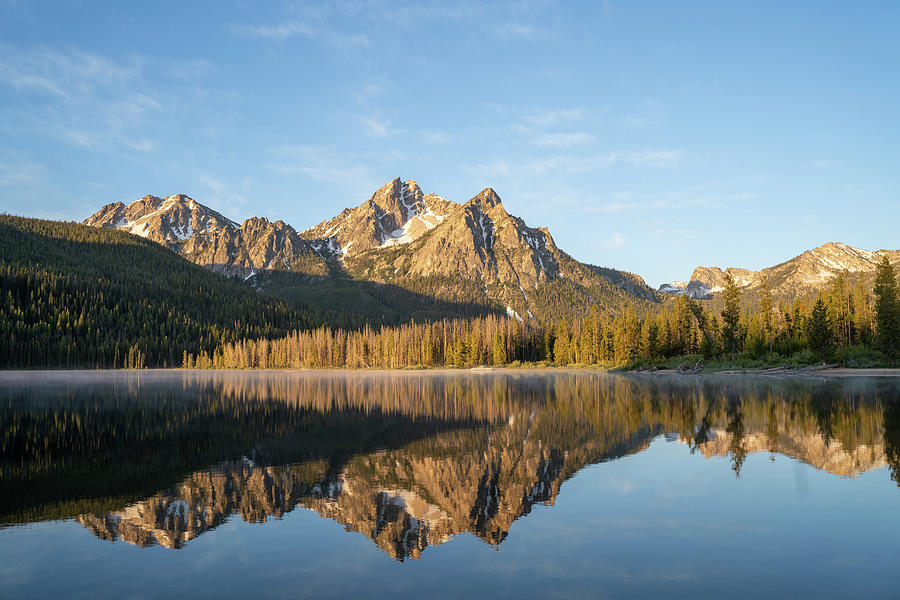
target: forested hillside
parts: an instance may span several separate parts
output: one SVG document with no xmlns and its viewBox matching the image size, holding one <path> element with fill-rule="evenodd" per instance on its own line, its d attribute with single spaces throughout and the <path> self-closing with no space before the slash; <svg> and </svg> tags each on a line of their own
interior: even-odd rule
<svg viewBox="0 0 900 600">
<path fill-rule="evenodd" d="M 600 303 L 610 291 L 631 284 L 623 274 L 592 267 L 591 278 L 620 278 L 609 287 L 595 286 L 592 279 L 559 278 L 536 288 L 531 305 L 560 318 L 546 319 L 496 314 L 496 308 L 464 296 L 457 302 L 437 299 L 435 291 L 454 284 L 435 275 L 421 291 L 382 283 L 265 270 L 246 282 L 227 278 L 189 262 L 152 241 L 117 230 L 0 215 L 0 368 L 132 368 L 173 366 L 239 368 L 475 366 L 533 362 L 614 366 L 718 358 L 723 365 L 802 364 L 832 360 L 858 365 L 887 364 L 896 359 L 900 345 L 900 312 L 894 268 L 884 256 L 874 277 L 839 275 L 826 289 L 788 301 L 776 299 L 765 284 L 758 292 L 745 293 L 728 277 L 723 295 L 703 302 L 681 295 L 660 304 L 640 299 L 627 303 L 614 293 L 612 299 L 622 308 L 614 310 Z M 333 309 L 328 313 L 307 308 L 310 298 Z M 259 291 L 278 287 L 290 304 Z M 568 256 L 558 253 L 563 269 Z"/>
<path fill-rule="evenodd" d="M 631 304 L 618 313 L 593 308 L 565 319 L 545 321 L 492 317 L 347 331 L 325 328 L 295 332 L 281 339 L 247 340 L 223 346 L 211 354 L 187 355 L 184 366 L 207 368 L 276 368 L 461 366 L 503 365 L 533 362 L 558 365 L 647 366 L 694 364 L 699 359 L 719 367 L 798 366 L 830 360 L 852 366 L 892 365 L 900 352 L 900 305 L 894 268 L 885 257 L 879 265 L 875 282 L 859 278 L 853 286 L 843 274 L 821 293 L 795 298 L 792 303 L 775 302 L 766 287 L 759 296 L 743 295 L 733 280 L 728 280 L 723 297 L 712 301 L 694 300 L 682 294 L 665 303 L 640 310 Z"/>
<path fill-rule="evenodd" d="M 410 284 L 401 285 L 354 279 L 344 274 L 334 273 L 329 278 L 274 269 L 256 272 L 246 283 L 274 297 L 282 299 L 292 306 L 316 308 L 325 307 L 334 315 L 329 321 L 351 327 L 391 325 L 399 325 L 410 321 L 421 322 L 453 318 L 483 317 L 492 314 L 505 314 L 502 307 L 491 305 L 475 284 L 464 286 L 459 282 L 440 277 L 422 278 Z M 468 289 L 469 294 L 458 293 Z"/>
<path fill-rule="evenodd" d="M 0 215 L 0 366 L 8 368 L 180 366 L 184 352 L 201 353 L 239 339 L 276 337 L 293 330 L 322 325 L 324 317 L 290 308 L 282 302 L 263 297 L 252 289 L 195 265 L 153 242 L 119 231 L 58 222 Z"/>
</svg>

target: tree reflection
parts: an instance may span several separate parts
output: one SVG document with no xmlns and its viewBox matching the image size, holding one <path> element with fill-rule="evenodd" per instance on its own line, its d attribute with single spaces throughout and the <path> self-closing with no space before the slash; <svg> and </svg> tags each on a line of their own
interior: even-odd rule
<svg viewBox="0 0 900 600">
<path fill-rule="evenodd" d="M 395 559 L 418 558 L 425 549 L 467 531 L 494 545 L 504 541 L 513 522 L 539 504 L 553 504 L 564 482 L 587 465 L 642 452 L 660 433 L 705 457 L 728 457 L 737 478 L 754 452 L 786 455 L 837 475 L 850 477 L 886 465 L 900 484 L 900 415 L 895 384 L 884 382 L 821 383 L 752 379 L 641 379 L 587 372 L 557 372 L 552 374 L 330 373 L 193 373 L 167 380 L 124 375 L 96 385 L 4 386 L 0 391 L 0 487 L 17 492 L 0 496 L 0 525 L 73 517 L 100 538 L 177 548 L 235 515 L 253 523 L 281 517 L 301 505 L 365 534 Z"/>
<path fill-rule="evenodd" d="M 740 399 L 729 399 L 726 403 L 727 422 L 726 431 L 731 436 L 730 449 L 732 469 L 735 473 L 736 477 L 740 477 L 740 473 L 747 453 L 743 443 L 744 437 L 744 425 L 742 409 L 742 403 Z"/>
</svg>

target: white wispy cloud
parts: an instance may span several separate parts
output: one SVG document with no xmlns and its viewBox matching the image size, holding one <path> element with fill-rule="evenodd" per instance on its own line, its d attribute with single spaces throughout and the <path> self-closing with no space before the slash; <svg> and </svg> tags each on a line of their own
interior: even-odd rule
<svg viewBox="0 0 900 600">
<path fill-rule="evenodd" d="M 591 212 L 606 213 L 623 213 L 642 208 L 642 205 L 636 202 L 616 201 L 611 202 L 606 202 L 595 206 L 589 205 L 587 209 Z"/>
<path fill-rule="evenodd" d="M 544 28 L 529 24 L 519 23 L 505 23 L 498 25 L 495 29 L 495 33 L 498 38 L 505 39 L 538 40 L 543 40 L 550 37 L 550 33 Z"/>
<path fill-rule="evenodd" d="M 578 174 L 609 168 L 619 164 L 641 167 L 652 167 L 661 168 L 677 166 L 683 155 L 681 150 L 650 150 L 637 152 L 609 152 L 593 154 L 564 155 L 527 159 L 520 162 L 513 162 L 503 159 L 468 166 L 469 171 L 481 175 L 511 177 L 541 177 L 549 173 Z"/>
<path fill-rule="evenodd" d="M 505 35 L 527 36 L 533 34 L 536 30 L 533 26 L 516 23 L 503 24 L 497 28 L 498 33 Z"/>
<path fill-rule="evenodd" d="M 213 63 L 204 59 L 198 59 L 194 60 L 187 60 L 168 65 L 166 69 L 167 73 L 176 79 L 190 83 L 194 83 L 212 74 L 215 70 Z"/>
<path fill-rule="evenodd" d="M 4 129 L 17 135 L 37 136 L 105 155 L 130 156 L 140 159 L 157 154 L 168 140 L 173 129 L 182 135 L 185 128 L 192 128 L 198 136 L 213 137 L 204 132 L 219 133 L 235 120 L 234 94 L 225 89 L 214 94 L 207 88 L 206 76 L 214 71 L 214 65 L 204 60 L 162 60 L 133 55 L 118 59 L 77 49 L 29 48 L 0 44 L 0 91 L 10 98 L 3 111 L 2 125 Z"/>
<path fill-rule="evenodd" d="M 145 154 L 153 151 L 158 145 L 143 132 L 142 127 L 163 112 L 162 99 L 145 83 L 142 63 L 137 57 L 121 63 L 101 55 L 77 50 L 63 51 L 46 48 L 27 50 L 3 45 L 0 49 L 0 86 L 7 86 L 21 96 L 20 103 L 7 109 L 7 115 L 14 128 L 51 137 L 87 149 L 101 151 L 128 151 Z"/>
<path fill-rule="evenodd" d="M 269 165 L 270 169 L 281 174 L 298 175 L 314 181 L 332 183 L 339 194 L 355 201 L 370 194 L 382 184 L 372 173 L 371 169 L 378 166 L 379 160 L 369 156 L 362 156 L 343 151 L 334 146 L 325 145 L 288 144 L 277 148 L 274 152 L 275 162 Z"/>
<path fill-rule="evenodd" d="M 606 249 L 617 249 L 623 247 L 626 243 L 626 239 L 621 233 L 615 232 L 608 238 L 602 243 L 602 247 Z"/>
<path fill-rule="evenodd" d="M 232 27 L 234 32 L 248 36 L 275 40 L 280 41 L 298 35 L 310 37 L 314 34 L 314 29 L 305 23 L 296 21 L 289 22 L 283 22 L 272 25 L 236 25 Z"/>
<path fill-rule="evenodd" d="M 374 137 L 387 137 L 399 132 L 392 129 L 390 121 L 380 119 L 372 117 L 361 117 L 360 119 L 366 130 L 367 135 Z"/>
<path fill-rule="evenodd" d="M 236 221 L 241 220 L 248 201 L 246 196 L 233 185 L 214 175 L 202 173 L 197 176 L 198 181 L 206 188 L 203 192 L 201 203 L 213 206 L 219 211 Z"/>
<path fill-rule="evenodd" d="M 584 132 L 577 132 L 573 133 L 549 133 L 541 135 L 534 142 L 540 146 L 559 148 L 569 148 L 588 144 L 596 140 L 596 136 L 590 133 Z"/>
<path fill-rule="evenodd" d="M 670 226 L 658 227 L 650 230 L 650 236 L 655 239 L 663 242 L 667 245 L 674 248 L 683 249 L 693 248 L 698 237 L 697 232 L 695 228 L 691 228 Z"/>
<path fill-rule="evenodd" d="M 300 20 L 290 20 L 268 25 L 258 24 L 254 25 L 240 24 L 231 26 L 231 31 L 236 34 L 247 37 L 252 37 L 277 42 L 283 42 L 296 36 L 323 41 L 333 46 L 347 49 L 369 46 L 370 41 L 367 34 L 360 32 L 354 33 L 345 31 L 332 25 L 329 20 L 322 18 L 319 13 L 312 13 L 317 16 L 315 24 Z"/>
<path fill-rule="evenodd" d="M 563 122 L 570 122 L 575 121 L 581 118 L 583 114 L 583 110 L 579 108 L 569 109 L 549 110 L 534 112 L 523 116 L 523 120 L 531 125 L 544 126 L 554 125 Z"/>
<path fill-rule="evenodd" d="M 661 150 L 655 151 L 631 152 L 620 155 L 626 161 L 635 165 L 639 165 L 661 167 L 672 167 L 677 165 L 680 161 L 683 155 L 682 150 Z"/>
<path fill-rule="evenodd" d="M 140 78 L 140 67 L 135 64 L 120 64 L 101 55 L 80 51 L 62 52 L 47 48 L 25 51 L 9 46 L 2 46 L 0 50 L 0 82 L 12 87 L 17 91 L 54 96 L 66 100 L 72 100 L 89 94 L 99 86 L 127 85 Z"/>
<path fill-rule="evenodd" d="M 585 118 L 584 110 L 580 108 L 555 108 L 551 109 L 531 107 L 525 107 L 496 102 L 489 102 L 482 104 L 485 108 L 505 117 L 511 121 L 510 126 L 513 130 L 522 133 L 534 132 L 552 126 L 571 124 Z"/>
<path fill-rule="evenodd" d="M 652 119 L 634 116 L 628 116 L 619 118 L 613 120 L 614 123 L 624 127 L 633 128 L 638 128 L 647 126 L 653 123 Z"/>
<path fill-rule="evenodd" d="M 11 160 L 0 162 L 0 188 L 7 187 L 16 187 L 29 186 L 43 181 L 46 173 L 46 168 L 40 163 L 27 160 Z"/>
<path fill-rule="evenodd" d="M 449 133 L 442 131 L 430 130 L 426 130 L 421 133 L 422 141 L 426 144 L 434 146 L 447 144 L 452 141 L 452 137 Z"/>
<path fill-rule="evenodd" d="M 369 83 L 363 86 L 362 90 L 362 94 L 369 97 L 379 95 L 384 89 L 382 85 L 377 83 Z"/>
</svg>

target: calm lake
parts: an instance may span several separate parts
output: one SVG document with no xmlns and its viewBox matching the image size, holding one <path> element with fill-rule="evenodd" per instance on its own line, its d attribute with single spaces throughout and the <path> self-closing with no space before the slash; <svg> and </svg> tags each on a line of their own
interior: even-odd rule
<svg viewBox="0 0 900 600">
<path fill-rule="evenodd" d="M 900 384 L 888 379 L 657 378 L 557 370 L 470 372 L 0 372 L 0 598 L 255 598 L 334 597 L 495 598 L 896 597 L 900 596 Z"/>
</svg>

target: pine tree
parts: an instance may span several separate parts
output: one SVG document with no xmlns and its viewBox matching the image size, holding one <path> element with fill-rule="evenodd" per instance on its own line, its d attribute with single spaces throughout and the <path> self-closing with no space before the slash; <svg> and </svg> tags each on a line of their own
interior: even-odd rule
<svg viewBox="0 0 900 600">
<path fill-rule="evenodd" d="M 497 332 L 493 337 L 492 352 L 492 358 L 491 363 L 494 365 L 502 365 L 507 362 L 506 345 L 505 341 L 501 333 Z"/>
<path fill-rule="evenodd" d="M 871 330 L 870 299 L 866 289 L 862 281 L 858 281 L 854 290 L 852 303 L 853 321 L 853 326 L 856 336 L 857 343 L 868 344 L 871 340 Z"/>
<path fill-rule="evenodd" d="M 774 330 L 772 318 L 773 302 L 770 287 L 768 281 L 768 276 L 763 281 L 760 299 L 760 308 L 763 318 L 763 327 L 768 345 L 770 355 L 773 349 L 773 334 Z"/>
<path fill-rule="evenodd" d="M 740 304 L 740 290 L 731 275 L 726 272 L 726 279 L 724 292 L 723 294 L 725 306 L 721 314 L 723 319 L 722 333 L 723 345 L 724 349 L 730 351 L 731 360 L 734 364 L 735 354 L 738 348 L 739 334 Z"/>
<path fill-rule="evenodd" d="M 876 325 L 877 329 L 877 343 L 880 350 L 886 355 L 893 365 L 900 349 L 900 300 L 898 300 L 897 284 L 894 269 L 887 256 L 883 256 L 877 267 L 874 292 L 875 296 Z"/>
<path fill-rule="evenodd" d="M 826 306 L 820 297 L 814 306 L 811 316 L 807 323 L 807 337 L 810 348 L 819 360 L 823 360 L 830 356 L 834 342 L 834 334 L 830 320 L 828 316 Z"/>
<path fill-rule="evenodd" d="M 659 329 L 658 324 L 654 321 L 648 319 L 644 322 L 647 323 L 647 327 L 646 346 L 645 344 L 647 358 L 651 360 L 655 359 L 658 355 L 659 351 Z"/>
</svg>

